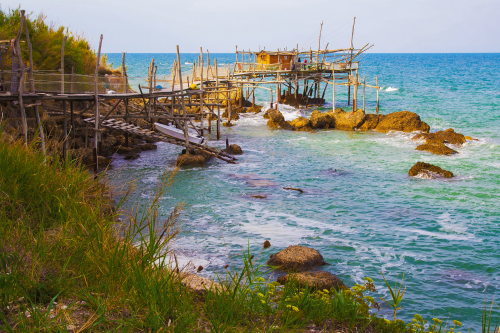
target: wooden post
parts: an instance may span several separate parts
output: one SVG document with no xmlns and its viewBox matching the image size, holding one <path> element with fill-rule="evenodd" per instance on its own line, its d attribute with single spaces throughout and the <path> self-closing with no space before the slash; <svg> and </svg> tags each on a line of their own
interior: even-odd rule
<svg viewBox="0 0 500 333">
<path fill-rule="evenodd" d="M 70 80 L 71 81 L 70 84 L 70 93 L 73 93 L 74 91 L 74 66 L 72 66 L 72 70 Z"/>
<path fill-rule="evenodd" d="M 21 115 L 23 129 L 24 133 L 25 140 L 25 144 L 27 147 L 28 139 L 28 135 L 27 137 L 28 132 L 26 116 L 23 99 L 25 72 L 24 65 L 22 61 L 22 56 L 21 52 L 19 39 L 21 34 L 24 23 L 25 17 L 25 11 L 22 9 L 21 14 L 20 26 L 16 38 L 14 39 L 13 57 L 16 56 L 19 64 L 20 70 L 20 76 L 18 89 L 17 94 L 18 92 L 18 98 L 19 108 Z M 16 74 L 12 73 L 12 77 Z"/>
<path fill-rule="evenodd" d="M 203 111 L 203 93 L 200 93 L 200 117 L 201 133 L 202 137 L 204 134 L 204 130 Z M 204 59 L 203 54 L 202 47 L 200 47 L 201 68 L 200 86 L 200 90 L 203 90 L 203 73 Z M 207 67 L 207 72 L 208 70 L 208 65 Z"/>
<path fill-rule="evenodd" d="M 319 57 L 321 46 L 320 47 L 321 43 L 321 37 L 323 22 L 322 20 L 321 24 L 319 36 L 319 41 L 318 48 L 317 61 L 319 64 Z"/>
<path fill-rule="evenodd" d="M 377 101 L 376 112 L 378 115 L 379 109 L 379 90 L 380 88 L 378 84 L 378 76 L 376 76 L 376 80 L 377 92 Z"/>
<path fill-rule="evenodd" d="M 67 38 L 67 36 L 64 36 L 61 49 L 61 94 L 64 94 L 65 89 L 64 88 L 64 51 L 65 45 Z"/>
<path fill-rule="evenodd" d="M 239 89 L 239 93 L 240 97 L 239 98 L 239 107 L 241 108 L 243 104 L 242 105 L 243 99 L 243 84 L 241 84 Z"/>
<path fill-rule="evenodd" d="M 366 112 L 365 107 L 365 93 L 366 83 L 366 79 L 364 75 L 363 82 L 363 112 Z"/>
<path fill-rule="evenodd" d="M 280 96 L 279 85 L 277 82 L 276 87 L 276 98 L 275 109 L 278 110 L 278 105 L 280 101 Z"/>
<path fill-rule="evenodd" d="M 185 107 L 184 96 L 182 95 L 180 96 L 182 111 L 183 109 L 184 121 L 184 133 L 186 144 L 189 144 L 188 133 L 188 126 L 187 115 Z M 180 90 L 181 94 L 183 94 L 182 73 L 181 65 L 180 60 L 179 47 L 180 46 L 176 45 L 177 58 L 178 70 L 179 80 Z"/>
<path fill-rule="evenodd" d="M 94 172 L 96 175 L 98 168 L 98 162 L 97 153 L 99 134 L 100 117 L 99 110 L 98 86 L 98 71 L 100 63 L 101 49 L 103 36 L 101 33 L 97 57 L 95 72 L 94 83 L 95 105 L 95 116 L 94 139 L 94 146 L 93 150 L 94 166 Z"/>
<path fill-rule="evenodd" d="M 33 70 L 32 47 L 30 40 L 29 30 L 25 19 L 24 22 L 24 28 L 26 37 L 26 41 L 28 45 L 29 55 L 29 60 L 30 66 L 29 70 L 30 92 L 34 94 L 35 92 L 34 75 Z M 42 147 L 42 151 L 45 155 L 45 138 L 42 124 L 40 118 L 38 107 L 39 106 L 35 105 L 34 110 L 36 122 L 38 129 Z M 3 92 L 3 87 L 4 79 L 3 74 L 4 76 L 3 69 L 3 58 L 1 61 L 2 89 Z M 36 99 L 35 102 L 36 105 Z"/>
<path fill-rule="evenodd" d="M 358 82 L 358 74 L 356 71 L 356 74 L 354 84 L 353 104 L 353 111 L 354 113 L 357 109 L 357 100 Z"/>
<path fill-rule="evenodd" d="M 217 106 L 217 140 L 220 140 L 220 103 L 219 94 L 220 94 L 218 91 L 220 89 L 219 86 L 219 79 L 218 72 L 217 59 L 215 59 L 214 62 L 215 69 L 216 73 L 215 72 L 216 78 L 216 83 L 217 91 L 216 96 Z"/>
<path fill-rule="evenodd" d="M 333 111 L 335 111 L 335 91 L 336 85 L 335 72 L 334 65 L 332 62 L 332 67 L 333 83 L 333 101 L 332 103 L 333 107 Z"/>
<path fill-rule="evenodd" d="M 255 107 L 255 85 L 253 85 L 252 98 L 252 108 Z"/>
<path fill-rule="evenodd" d="M 63 122 L 63 132 L 64 136 L 63 147 L 63 158 L 66 159 L 67 157 L 68 144 L 67 125 L 67 104 L 65 100 L 62 101 L 63 105 L 63 113 L 64 117 Z"/>
</svg>

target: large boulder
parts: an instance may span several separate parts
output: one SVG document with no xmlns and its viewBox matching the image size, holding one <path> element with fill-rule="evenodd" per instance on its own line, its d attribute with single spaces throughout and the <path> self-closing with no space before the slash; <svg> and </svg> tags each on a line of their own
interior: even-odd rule
<svg viewBox="0 0 500 333">
<path fill-rule="evenodd" d="M 319 110 L 314 110 L 311 115 L 310 120 L 310 122 L 311 128 L 315 129 L 318 128 L 322 128 L 327 129 L 331 127 L 335 127 L 335 121 L 333 116 L 332 113 L 324 113 L 317 111 Z"/>
<path fill-rule="evenodd" d="M 364 131 L 374 130 L 377 126 L 379 122 L 383 117 L 383 115 L 379 114 L 365 114 L 365 119 L 363 123 L 357 130 Z"/>
<path fill-rule="evenodd" d="M 337 291 L 342 288 L 347 288 L 341 279 L 336 276 L 335 275 L 325 271 L 311 271 L 309 272 L 305 272 L 294 274 L 289 274 L 282 276 L 277 279 L 277 282 L 283 285 L 289 282 L 295 282 L 301 287 L 307 286 L 312 289 L 317 290 L 330 290 L 333 288 Z"/>
<path fill-rule="evenodd" d="M 176 165 L 179 166 L 204 166 L 206 162 L 210 160 L 211 156 L 203 151 L 197 150 L 187 152 L 186 150 L 183 150 L 181 154 L 178 157 L 176 161 Z"/>
<path fill-rule="evenodd" d="M 400 111 L 385 115 L 379 122 L 375 129 L 376 131 L 381 132 L 397 131 L 408 132 L 420 131 L 423 132 L 428 133 L 430 129 L 429 125 L 421 120 L 419 116 L 416 113 L 407 111 Z"/>
<path fill-rule="evenodd" d="M 320 253 L 314 249 L 297 245 L 292 245 L 274 255 L 271 256 L 267 263 L 268 265 L 276 266 L 281 270 L 291 272 L 301 272 L 310 270 L 315 267 L 325 265 L 327 264 Z"/>
<path fill-rule="evenodd" d="M 332 110 L 328 111 L 334 118 L 335 129 L 345 130 L 352 131 L 361 126 L 365 119 L 365 114 L 363 110 L 359 109 L 354 112 L 346 112 L 339 108 L 334 111 Z"/>
<path fill-rule="evenodd" d="M 418 176 L 424 178 L 453 178 L 454 176 L 452 172 L 440 168 L 440 167 L 430 164 L 423 162 L 418 162 L 409 170 L 408 174 L 411 176 Z"/>
<path fill-rule="evenodd" d="M 231 115 L 231 119 L 229 120 L 239 120 L 240 118 L 238 114 L 239 113 L 234 112 L 234 110 L 232 110 Z M 228 111 L 226 108 L 226 111 L 221 115 L 223 116 L 221 117 L 228 118 L 229 114 L 228 115 Z"/>
<path fill-rule="evenodd" d="M 304 117 L 300 117 L 293 120 L 294 121 L 286 122 L 294 129 L 292 130 L 301 131 L 313 131 L 310 125 L 310 120 Z"/>
<path fill-rule="evenodd" d="M 224 152 L 231 155 L 239 155 L 243 154 L 243 152 L 240 146 L 236 144 L 231 144 L 226 148 L 222 150 Z"/>
<path fill-rule="evenodd" d="M 157 146 L 155 144 L 149 143 L 145 143 L 145 144 L 137 146 L 137 148 L 138 148 L 142 151 L 153 150 L 157 150 Z"/>
<path fill-rule="evenodd" d="M 280 111 L 275 109 L 271 109 L 267 112 L 268 119 L 267 126 L 274 128 L 280 128 L 290 130 L 294 130 L 295 128 L 289 123 L 285 121 L 284 117 Z"/>
<path fill-rule="evenodd" d="M 422 151 L 426 151 L 439 155 L 452 155 L 458 153 L 458 152 L 446 146 L 445 144 L 441 143 L 428 143 L 417 146 L 416 150 Z"/>
<path fill-rule="evenodd" d="M 416 135 L 411 139 L 416 141 L 421 140 L 425 140 L 426 143 L 447 143 L 456 145 L 461 146 L 466 142 L 465 136 L 461 134 L 456 132 L 451 128 L 444 131 L 440 131 L 433 133 L 421 133 Z"/>
</svg>

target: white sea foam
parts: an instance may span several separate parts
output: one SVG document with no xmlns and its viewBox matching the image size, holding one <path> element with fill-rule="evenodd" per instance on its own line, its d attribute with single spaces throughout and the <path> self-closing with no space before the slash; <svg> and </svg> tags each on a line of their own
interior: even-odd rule
<svg viewBox="0 0 500 333">
<path fill-rule="evenodd" d="M 474 235 L 470 234 L 461 235 L 459 234 L 450 234 L 442 232 L 433 232 L 425 230 L 405 228 L 397 228 L 396 230 L 402 231 L 410 233 L 414 233 L 425 236 L 430 236 L 428 237 L 434 238 L 453 241 L 462 241 L 466 240 L 479 242 L 483 241 L 481 239 L 477 239 Z"/>
<path fill-rule="evenodd" d="M 398 89 L 400 88 L 390 87 L 391 86 L 383 88 L 381 89 L 385 91 L 387 92 L 391 92 L 400 90 Z"/>
<path fill-rule="evenodd" d="M 459 234 L 472 235 L 467 232 L 468 231 L 468 227 L 462 223 L 460 222 L 454 221 L 451 216 L 448 212 L 444 212 L 444 213 L 440 215 L 437 219 L 437 222 L 443 227 L 439 230 L 447 232 L 451 232 Z"/>
</svg>

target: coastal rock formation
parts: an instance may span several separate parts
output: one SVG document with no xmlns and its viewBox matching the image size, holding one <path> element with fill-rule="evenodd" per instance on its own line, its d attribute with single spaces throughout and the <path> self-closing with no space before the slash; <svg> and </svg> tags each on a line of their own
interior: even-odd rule
<svg viewBox="0 0 500 333">
<path fill-rule="evenodd" d="M 363 123 L 358 129 L 358 130 L 363 131 L 374 130 L 377 126 L 379 122 L 383 117 L 383 115 L 379 114 L 365 114 L 365 119 Z"/>
<path fill-rule="evenodd" d="M 428 143 L 417 146 L 416 150 L 422 151 L 426 151 L 439 155 L 452 155 L 458 153 L 458 152 L 446 146 L 445 144 L 441 143 Z"/>
<path fill-rule="evenodd" d="M 267 263 L 268 265 L 276 266 L 281 270 L 289 272 L 301 272 L 309 270 L 317 266 L 327 265 L 320 253 L 314 249 L 297 245 L 292 245 L 274 255 L 271 256 Z"/>
<path fill-rule="evenodd" d="M 420 131 L 423 132 L 428 133 L 430 129 L 429 125 L 421 120 L 419 116 L 416 113 L 407 111 L 400 111 L 385 115 L 379 122 L 375 129 L 376 131 L 381 132 L 397 131 L 408 132 Z"/>
<path fill-rule="evenodd" d="M 440 168 L 440 167 L 430 164 L 423 162 L 417 162 L 408 172 L 409 176 L 419 176 L 423 178 L 438 178 L 442 177 L 447 178 L 453 178 L 454 176 L 452 172 Z"/>
<path fill-rule="evenodd" d="M 142 151 L 153 150 L 157 150 L 157 146 L 151 143 L 144 143 L 146 144 L 140 145 L 136 148 L 138 148 Z"/>
<path fill-rule="evenodd" d="M 233 113 L 237 114 L 242 113 L 246 113 L 248 112 L 246 107 L 236 107 L 232 109 L 232 115 Z"/>
<path fill-rule="evenodd" d="M 267 126 L 274 128 L 281 128 L 291 130 L 295 129 L 294 128 L 290 123 L 286 122 L 283 115 L 279 110 L 271 109 L 266 112 L 269 119 L 267 123 Z"/>
<path fill-rule="evenodd" d="M 243 152 L 240 146 L 236 144 L 231 144 L 226 148 L 222 150 L 224 152 L 231 155 L 239 155 L 243 154 Z"/>
<path fill-rule="evenodd" d="M 176 161 L 176 166 L 204 166 L 206 162 L 210 161 L 211 155 L 205 153 L 199 150 L 189 151 L 183 150 L 181 154 L 178 157 Z"/>
<path fill-rule="evenodd" d="M 342 288 L 347 288 L 341 279 L 336 276 L 335 275 L 325 271 L 312 271 L 308 272 L 304 272 L 295 274 L 289 274 L 282 276 L 277 279 L 277 282 L 283 285 L 290 281 L 296 282 L 299 286 L 304 287 L 307 285 L 310 288 L 317 290 L 331 290 L 331 288 L 338 290 Z"/>
<path fill-rule="evenodd" d="M 361 126 L 365 119 L 365 114 L 363 110 L 359 109 L 354 112 L 345 112 L 342 108 L 337 108 L 334 112 L 333 110 L 327 111 L 334 117 L 334 124 L 336 129 L 345 130 L 351 131 Z"/>
<path fill-rule="evenodd" d="M 259 105 L 255 105 L 255 106 L 248 108 L 246 112 L 249 113 L 257 113 L 261 112 L 263 106 Z"/>
<path fill-rule="evenodd" d="M 294 129 L 292 130 L 301 131 L 313 131 L 310 125 L 310 120 L 304 117 L 299 117 L 290 122 L 286 122 Z"/>
<path fill-rule="evenodd" d="M 421 140 L 425 140 L 426 143 L 447 143 L 456 145 L 461 146 L 466 142 L 465 136 L 461 134 L 456 132 L 451 128 L 444 131 L 440 131 L 433 133 L 421 133 L 416 135 L 411 139 L 416 141 Z"/>
<path fill-rule="evenodd" d="M 310 124 L 311 128 L 315 129 L 318 128 L 322 128 L 327 129 L 331 127 L 335 127 L 335 120 L 332 114 L 333 113 L 324 113 L 317 111 L 319 110 L 314 110 L 311 115 L 310 120 Z"/>
<path fill-rule="evenodd" d="M 232 110 L 231 115 L 231 119 L 229 120 L 239 120 L 240 118 L 238 114 L 239 113 L 234 112 L 234 110 Z M 226 111 L 221 115 L 223 116 L 221 117 L 228 118 L 229 114 L 228 115 L 228 111 L 226 108 Z"/>
</svg>

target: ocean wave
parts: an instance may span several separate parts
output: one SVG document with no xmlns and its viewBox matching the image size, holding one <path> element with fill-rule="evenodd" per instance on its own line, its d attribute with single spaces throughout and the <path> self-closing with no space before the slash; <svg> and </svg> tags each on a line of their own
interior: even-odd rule
<svg viewBox="0 0 500 333">
<path fill-rule="evenodd" d="M 382 90 L 386 92 L 392 92 L 397 91 L 400 89 L 398 88 L 392 87 L 388 86 L 390 87 L 383 87 Z"/>
</svg>

